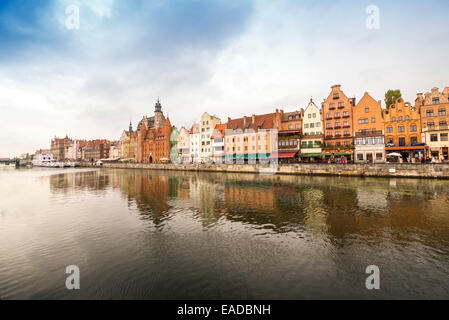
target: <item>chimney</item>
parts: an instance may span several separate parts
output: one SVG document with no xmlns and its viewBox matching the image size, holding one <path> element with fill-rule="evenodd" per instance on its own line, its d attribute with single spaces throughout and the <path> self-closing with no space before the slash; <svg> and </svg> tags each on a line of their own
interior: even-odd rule
<svg viewBox="0 0 449 320">
<path fill-rule="evenodd" d="M 243 121 L 244 126 L 246 127 L 247 123 L 247 118 L 248 117 L 244 116 Z"/>
<path fill-rule="evenodd" d="M 256 121 L 256 115 L 253 114 L 252 117 L 252 123 L 254 124 Z"/>
</svg>

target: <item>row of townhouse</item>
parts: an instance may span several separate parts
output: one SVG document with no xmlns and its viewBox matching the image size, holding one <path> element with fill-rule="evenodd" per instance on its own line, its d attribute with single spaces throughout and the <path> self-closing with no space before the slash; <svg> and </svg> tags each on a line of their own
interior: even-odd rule
<svg viewBox="0 0 449 320">
<path fill-rule="evenodd" d="M 129 130 L 124 130 L 119 141 L 97 140 L 90 141 L 54 138 L 51 144 L 51 152 L 56 160 L 68 160 L 97 161 L 103 159 L 117 160 L 139 163 L 163 163 L 170 162 L 195 163 L 264 162 L 271 159 L 283 162 L 328 162 L 345 160 L 357 162 L 380 163 L 391 161 L 417 162 L 424 158 L 439 162 L 448 161 L 449 109 L 449 86 L 441 91 L 436 87 L 426 94 L 419 93 L 413 105 L 401 98 L 388 108 L 382 108 L 381 103 L 366 92 L 359 102 L 345 95 L 340 85 L 335 85 L 325 100 L 319 106 L 311 99 L 306 108 L 287 112 L 277 108 L 274 113 L 246 116 L 235 119 L 228 118 L 225 124 L 216 116 L 205 112 L 198 121 L 190 129 L 183 127 L 178 130 L 163 113 L 159 98 L 155 105 L 154 116 L 150 117 L 144 116 L 134 131 L 130 122 Z"/>
<path fill-rule="evenodd" d="M 400 98 L 387 109 L 383 108 L 380 102 L 367 93 L 358 101 L 345 95 L 340 85 L 335 85 L 319 108 L 311 98 L 306 108 L 291 112 L 276 109 L 274 113 L 248 116 L 236 119 L 229 118 L 224 125 L 217 117 L 205 113 L 199 122 L 193 125 L 191 129 L 182 128 L 176 138 L 178 147 L 177 152 L 179 161 L 189 163 L 250 161 L 254 159 L 277 159 L 284 162 L 311 162 L 316 161 L 325 162 L 340 161 L 344 158 L 348 162 L 382 163 L 387 161 L 418 162 L 424 159 L 432 159 L 437 162 L 448 161 L 448 128 L 449 86 L 441 92 L 436 88 L 425 94 L 419 93 L 413 105 Z"/>
</svg>

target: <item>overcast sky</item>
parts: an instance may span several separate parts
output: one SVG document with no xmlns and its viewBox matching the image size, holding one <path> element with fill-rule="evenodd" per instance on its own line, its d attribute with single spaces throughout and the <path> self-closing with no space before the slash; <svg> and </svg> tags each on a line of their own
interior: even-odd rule
<svg viewBox="0 0 449 320">
<path fill-rule="evenodd" d="M 401 89 L 406 100 L 414 101 L 417 92 L 425 92 L 436 86 L 442 88 L 449 85 L 448 67 L 449 47 L 449 1 L 402 1 L 275 0 L 267 1 L 233 0 L 38 0 L 0 0 L 0 157 L 10 157 L 48 147 L 53 136 L 93 139 L 97 138 L 118 139 L 131 120 L 134 125 L 144 116 L 153 114 L 155 100 L 160 95 L 164 112 L 176 126 L 190 126 L 206 111 L 223 118 L 272 112 L 278 107 L 290 112 L 305 107 L 312 96 L 318 103 L 328 96 L 331 85 L 340 84 L 346 95 L 360 99 L 366 90 L 380 101 L 387 89 Z M 369 29 L 366 25 L 368 5 L 376 5 L 380 10 L 380 29 Z M 75 3 L 80 10 L 80 29 L 67 29 L 66 21 L 70 16 L 65 9 Z"/>
</svg>

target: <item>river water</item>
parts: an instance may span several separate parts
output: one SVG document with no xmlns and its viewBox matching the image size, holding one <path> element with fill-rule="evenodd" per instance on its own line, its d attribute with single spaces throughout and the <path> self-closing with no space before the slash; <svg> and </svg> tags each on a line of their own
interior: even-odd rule
<svg viewBox="0 0 449 320">
<path fill-rule="evenodd" d="M 99 169 L 36 169 L 30 170 L 0 169 L 0 299 L 352 299 L 449 299 L 449 181 L 397 179 L 282 176 Z M 380 290 L 368 290 L 365 285 L 366 268 L 372 264 L 380 269 Z M 68 276 L 65 272 L 68 265 L 77 265 L 80 271 L 80 290 L 67 290 L 65 283 Z"/>
</svg>

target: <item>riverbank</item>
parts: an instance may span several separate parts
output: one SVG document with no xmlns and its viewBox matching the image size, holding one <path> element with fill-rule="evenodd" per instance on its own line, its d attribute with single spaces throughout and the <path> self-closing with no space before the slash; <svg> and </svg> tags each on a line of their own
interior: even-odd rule
<svg viewBox="0 0 449 320">
<path fill-rule="evenodd" d="M 172 164 L 131 164 L 111 163 L 102 165 L 106 168 L 127 169 L 142 169 L 157 170 L 180 171 L 207 172 L 242 173 L 269 174 L 298 175 L 344 176 L 377 177 L 399 177 L 420 178 L 443 179 L 449 179 L 449 164 L 344 164 L 314 164 L 310 163 L 292 164 L 280 164 L 273 168 L 268 165 L 234 164 L 233 165 L 203 164 L 182 164 L 178 165 Z M 83 163 L 79 166 L 86 167 L 92 167 L 92 165 Z"/>
</svg>

